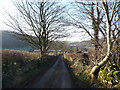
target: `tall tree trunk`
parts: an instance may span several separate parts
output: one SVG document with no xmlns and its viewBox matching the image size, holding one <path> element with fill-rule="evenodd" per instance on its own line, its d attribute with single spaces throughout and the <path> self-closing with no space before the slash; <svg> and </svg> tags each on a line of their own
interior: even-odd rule
<svg viewBox="0 0 120 90">
<path fill-rule="evenodd" d="M 117 59 L 117 63 L 116 61 L 118 67 L 120 67 L 120 45 L 119 38 L 117 42 L 116 40 L 117 50 L 117 57 L 119 57 L 115 59 Z"/>
<path fill-rule="evenodd" d="M 98 7 L 96 7 L 97 13 L 97 19 L 96 21 L 95 14 L 94 10 L 95 10 L 93 5 L 95 4 L 92 2 L 91 11 L 92 11 L 91 14 L 92 24 L 94 32 L 94 42 L 93 40 L 94 44 L 93 42 L 95 49 L 95 54 L 94 54 L 96 62 L 98 58 L 98 43 L 96 42 L 99 42 L 99 37 L 98 39 L 99 32 L 99 28 L 98 28 L 100 23 L 98 23 L 100 18 Z M 98 6 L 98 3 L 97 4 Z"/>
<path fill-rule="evenodd" d="M 46 56 L 47 49 L 45 48 L 47 47 L 42 47 L 41 51 L 41 55 L 42 57 Z"/>
<path fill-rule="evenodd" d="M 106 19 L 106 25 L 107 29 L 106 27 L 107 33 L 107 53 L 103 60 L 95 66 L 92 68 L 91 75 L 91 79 L 93 83 L 94 80 L 95 79 L 99 76 L 98 75 L 99 72 L 101 67 L 105 65 L 108 61 L 111 55 L 111 22 L 109 18 L 109 12 L 107 2 L 101 2 L 103 3 L 103 7 L 105 11 Z"/>
<path fill-rule="evenodd" d="M 95 59 L 97 63 L 98 55 L 98 46 L 97 42 L 99 42 L 98 35 L 99 30 L 95 27 L 94 28 L 95 32 L 94 30 L 94 37 L 95 41 L 94 39 L 95 44 L 94 42 L 95 50 Z"/>
</svg>

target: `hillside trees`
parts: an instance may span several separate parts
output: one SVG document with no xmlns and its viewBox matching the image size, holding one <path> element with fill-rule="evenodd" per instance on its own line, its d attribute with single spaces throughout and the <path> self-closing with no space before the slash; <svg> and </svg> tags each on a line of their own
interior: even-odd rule
<svg viewBox="0 0 120 90">
<path fill-rule="evenodd" d="M 23 39 L 21 40 L 25 40 L 33 46 L 41 51 L 41 55 L 44 55 L 47 51 L 51 42 L 58 39 L 58 38 L 62 38 L 67 36 L 66 32 L 64 28 L 63 26 L 62 28 L 62 23 L 61 21 L 64 17 L 63 18 L 65 6 L 62 6 L 62 7 L 56 2 L 48 2 L 43 0 L 41 1 L 38 0 L 34 1 L 30 1 L 26 0 L 24 1 L 18 1 L 14 2 L 14 4 L 16 7 L 18 11 L 18 16 L 16 17 L 13 16 L 8 13 L 7 14 L 9 15 L 8 22 L 6 22 L 6 24 L 18 32 L 21 36 L 19 36 Z"/>
<path fill-rule="evenodd" d="M 68 42 L 62 41 L 55 41 L 51 43 L 50 49 L 55 50 L 62 50 L 64 52 L 69 52 L 70 50 L 70 44 Z"/>
</svg>

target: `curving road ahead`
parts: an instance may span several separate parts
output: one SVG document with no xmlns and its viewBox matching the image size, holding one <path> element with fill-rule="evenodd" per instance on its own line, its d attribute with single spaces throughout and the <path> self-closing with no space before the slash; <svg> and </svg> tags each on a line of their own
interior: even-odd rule
<svg viewBox="0 0 120 90">
<path fill-rule="evenodd" d="M 24 88 L 72 88 L 72 84 L 73 85 L 71 80 L 70 75 L 67 69 L 63 60 L 63 55 L 60 55 L 58 59 L 54 65 L 42 76 L 43 77 L 39 79 L 30 85 L 29 85 Z"/>
</svg>

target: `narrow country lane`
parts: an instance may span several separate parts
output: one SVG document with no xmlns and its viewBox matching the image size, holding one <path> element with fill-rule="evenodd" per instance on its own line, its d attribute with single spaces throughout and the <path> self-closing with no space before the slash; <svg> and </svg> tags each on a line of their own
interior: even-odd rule
<svg viewBox="0 0 120 90">
<path fill-rule="evenodd" d="M 72 83 L 69 72 L 68 71 L 63 60 L 63 55 L 60 55 L 58 59 L 54 65 L 43 75 L 43 77 L 38 80 L 30 85 L 29 85 L 24 88 L 72 88 Z"/>
</svg>

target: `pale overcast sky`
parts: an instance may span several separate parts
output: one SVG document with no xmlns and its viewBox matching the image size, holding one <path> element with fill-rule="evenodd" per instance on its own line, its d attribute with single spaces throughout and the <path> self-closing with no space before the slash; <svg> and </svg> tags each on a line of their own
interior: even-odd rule
<svg viewBox="0 0 120 90">
<path fill-rule="evenodd" d="M 10 28 L 3 23 L 4 21 L 5 23 L 6 19 L 5 11 L 13 15 L 15 15 L 15 11 L 16 13 L 14 6 L 12 2 L 14 0 L 0 0 L 0 30 L 9 30 Z M 89 36 L 87 34 L 79 32 L 74 33 L 74 30 L 70 31 L 72 34 L 71 33 L 71 37 L 63 39 L 61 40 L 70 41 L 79 41 L 88 40 L 89 38 Z M 79 31 L 79 30 L 78 29 L 78 31 Z"/>
<path fill-rule="evenodd" d="M 5 30 L 9 28 L 3 23 L 6 21 L 6 16 L 8 16 L 4 14 L 7 14 L 4 12 L 7 12 L 13 15 L 14 15 L 15 11 L 14 13 L 15 9 L 14 6 L 12 2 L 12 0 L 0 0 L 0 30 Z"/>
</svg>

